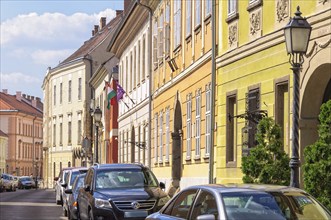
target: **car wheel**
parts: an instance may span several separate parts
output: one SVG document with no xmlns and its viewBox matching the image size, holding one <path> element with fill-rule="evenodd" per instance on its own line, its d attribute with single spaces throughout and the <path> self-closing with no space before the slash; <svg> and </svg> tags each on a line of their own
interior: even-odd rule
<svg viewBox="0 0 331 220">
<path fill-rule="evenodd" d="M 89 212 L 89 217 L 88 215 L 89 219 L 88 217 L 89 220 L 94 220 L 93 215 L 92 209 L 90 209 Z"/>
</svg>

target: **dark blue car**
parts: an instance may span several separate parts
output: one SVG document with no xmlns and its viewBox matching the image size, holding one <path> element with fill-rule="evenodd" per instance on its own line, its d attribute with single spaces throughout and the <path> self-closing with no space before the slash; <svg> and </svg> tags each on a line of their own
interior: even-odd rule
<svg viewBox="0 0 331 220">
<path fill-rule="evenodd" d="M 75 177 L 75 179 L 72 188 L 68 189 L 66 189 L 64 193 L 69 194 L 68 199 L 68 219 L 78 219 L 77 202 L 77 198 L 79 190 L 83 185 L 84 181 L 84 176 L 85 178 L 86 173 L 82 173 Z"/>
</svg>

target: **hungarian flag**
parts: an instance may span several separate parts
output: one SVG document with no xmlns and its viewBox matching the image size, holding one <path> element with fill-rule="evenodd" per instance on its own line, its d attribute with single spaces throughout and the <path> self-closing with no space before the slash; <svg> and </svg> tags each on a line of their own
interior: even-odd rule
<svg viewBox="0 0 331 220">
<path fill-rule="evenodd" d="M 111 88 L 110 83 L 105 81 L 106 86 L 105 84 L 105 86 L 107 94 L 107 109 L 110 109 L 110 105 L 114 104 L 113 103 L 113 101 L 112 101 L 115 96 L 116 98 L 116 91 Z"/>
</svg>

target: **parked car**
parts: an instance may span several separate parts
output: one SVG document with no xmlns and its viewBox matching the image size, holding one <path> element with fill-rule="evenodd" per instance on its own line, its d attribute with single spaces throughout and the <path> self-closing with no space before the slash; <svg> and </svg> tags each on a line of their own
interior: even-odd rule
<svg viewBox="0 0 331 220">
<path fill-rule="evenodd" d="M 86 173 L 83 173 L 76 176 L 74 182 L 71 189 L 65 189 L 65 193 L 68 194 L 67 200 L 68 214 L 68 216 L 67 214 L 69 220 L 76 219 L 80 218 L 79 217 L 77 209 L 77 200 L 79 189 L 83 186 L 84 180 L 85 175 L 86 177 Z"/>
<path fill-rule="evenodd" d="M 18 181 L 19 177 L 17 176 L 13 176 L 13 181 L 15 189 L 19 188 L 18 187 Z"/>
<path fill-rule="evenodd" d="M 0 179 L 0 192 L 3 192 L 5 190 L 4 187 L 4 183 L 2 177 Z"/>
<path fill-rule="evenodd" d="M 21 189 L 28 189 L 35 188 L 35 181 L 32 177 L 28 176 L 21 176 L 20 178 L 19 176 L 18 183 L 18 188 Z"/>
<path fill-rule="evenodd" d="M 214 220 L 214 219 L 231 220 L 241 219 L 252 220 L 281 220 L 304 219 L 314 220 L 331 219 L 331 213 L 314 198 L 301 189 L 284 186 L 249 184 L 240 184 L 222 185 L 213 184 L 209 185 L 204 185 L 188 187 L 177 194 L 159 211 L 148 216 L 145 220 L 181 219 Z"/>
<path fill-rule="evenodd" d="M 69 170 L 67 175 L 66 176 L 63 184 L 62 185 L 62 186 L 64 189 L 62 192 L 63 208 L 64 217 L 68 215 L 68 198 L 69 194 L 66 193 L 65 190 L 66 189 L 72 189 L 72 186 L 77 175 L 84 173 L 86 173 L 88 169 L 87 167 L 76 167 L 78 168 L 73 168 Z"/>
<path fill-rule="evenodd" d="M 61 205 L 63 205 L 63 200 L 62 196 L 64 189 L 65 188 L 61 185 L 65 183 L 65 179 L 68 174 L 69 174 L 69 170 L 73 169 L 73 167 L 66 167 L 68 168 L 63 168 L 60 172 L 57 178 L 56 176 L 54 179 L 55 182 L 56 204 Z"/>
<path fill-rule="evenodd" d="M 6 191 L 16 191 L 16 189 L 14 179 L 12 175 L 3 173 L 2 175 L 1 173 L 1 177 L 3 184 L 3 189 Z"/>
<path fill-rule="evenodd" d="M 148 214 L 158 211 L 169 199 L 169 197 L 163 190 L 165 187 L 164 183 L 159 183 L 155 176 L 149 168 L 140 164 L 105 164 L 99 165 L 97 164 L 90 167 L 84 180 L 84 186 L 79 190 L 78 199 L 77 197 L 79 215 L 81 220 L 90 219 L 114 219 L 118 220 L 127 219 L 132 219 L 136 220 L 145 219 Z"/>
</svg>

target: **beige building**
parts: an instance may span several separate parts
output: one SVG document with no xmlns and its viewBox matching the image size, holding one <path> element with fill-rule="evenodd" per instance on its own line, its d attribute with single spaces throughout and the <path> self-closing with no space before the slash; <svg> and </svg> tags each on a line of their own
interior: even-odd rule
<svg viewBox="0 0 331 220">
<path fill-rule="evenodd" d="M 43 154 L 42 150 L 43 145 L 42 104 L 40 98 L 26 95 L 19 92 L 14 95 L 7 94 L 7 89 L 2 92 L 0 92 L 0 130 L 8 137 L 2 136 L 1 139 L 1 172 L 17 175 L 30 175 L 43 177 L 42 173 L 43 167 Z M 2 166 L 5 158 L 5 168 Z"/>
<path fill-rule="evenodd" d="M 45 160 L 46 167 L 45 172 L 45 176 L 47 176 L 47 187 L 52 187 L 54 177 L 56 177 L 62 168 L 73 166 L 81 166 L 87 157 L 87 163 L 91 163 L 95 160 L 93 155 L 94 150 L 90 147 L 87 152 L 83 151 L 82 144 L 83 139 L 87 138 L 92 144 L 94 140 L 92 121 L 90 110 L 91 99 L 95 97 L 89 83 L 92 75 L 101 64 L 108 60 L 110 56 L 105 49 L 110 40 L 109 34 L 114 30 L 121 19 L 121 11 L 117 11 L 116 17 L 108 23 L 106 23 L 106 17 L 100 18 L 100 25 L 95 25 L 92 33 L 92 37 L 88 40 L 74 53 L 54 68 L 49 68 L 44 79 L 43 85 L 45 110 L 44 113 L 44 146 L 48 156 Z"/>
<path fill-rule="evenodd" d="M 6 159 L 8 156 L 8 135 L 1 130 L 0 131 L 0 174 L 5 173 L 7 172 L 6 167 Z"/>
</svg>

